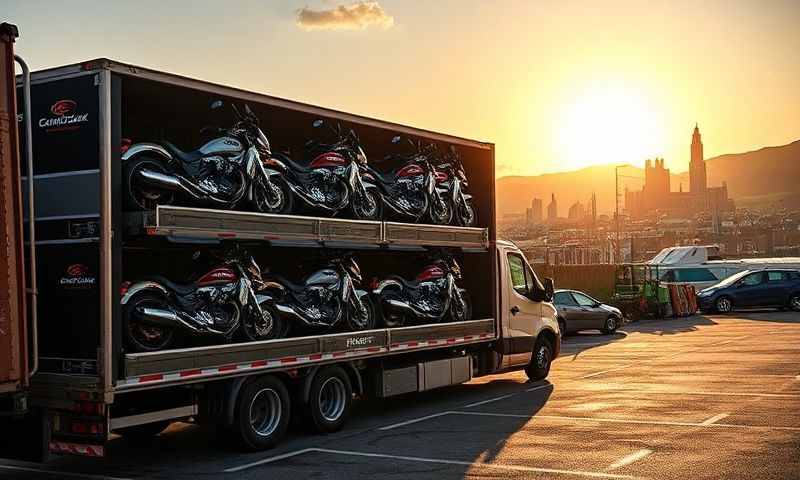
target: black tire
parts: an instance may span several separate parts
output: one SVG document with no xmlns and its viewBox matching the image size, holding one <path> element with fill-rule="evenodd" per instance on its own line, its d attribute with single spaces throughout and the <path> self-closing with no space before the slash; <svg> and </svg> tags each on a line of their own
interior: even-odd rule
<svg viewBox="0 0 800 480">
<path fill-rule="evenodd" d="M 126 160 L 124 167 L 124 173 L 125 203 L 127 208 L 134 211 L 145 210 L 153 210 L 158 205 L 168 205 L 173 203 L 175 198 L 175 193 L 167 190 L 160 190 L 153 188 L 148 189 L 143 185 L 138 182 L 135 176 L 137 171 L 146 167 L 162 173 L 167 173 L 168 171 L 162 160 L 144 155 L 142 155 Z"/>
<path fill-rule="evenodd" d="M 160 293 L 151 290 L 147 290 L 137 294 L 123 306 L 123 330 L 128 350 L 132 352 L 152 352 L 168 349 L 174 342 L 176 335 L 175 329 L 141 323 L 137 320 L 135 310 L 140 307 L 155 306 L 162 308 L 167 304 L 165 297 Z"/>
<path fill-rule="evenodd" d="M 114 433 L 118 434 L 136 443 L 143 443 L 148 441 L 162 432 L 172 423 L 168 420 L 167 420 L 117 429 Z"/>
<path fill-rule="evenodd" d="M 609 335 L 615 333 L 615 332 L 619 326 L 619 319 L 612 315 L 607 318 L 604 323 L 602 330 L 603 334 Z"/>
<path fill-rule="evenodd" d="M 268 186 L 262 178 L 258 178 L 254 180 L 252 188 L 252 202 L 254 210 L 260 213 L 283 214 L 289 214 L 293 212 L 294 206 L 294 195 L 286 181 L 281 178 L 271 180 Z"/>
<path fill-rule="evenodd" d="M 721 296 L 714 301 L 714 306 L 717 313 L 725 314 L 733 312 L 733 302 L 729 297 L 725 296 Z"/>
<path fill-rule="evenodd" d="M 794 311 L 799 312 L 800 312 L 800 293 L 795 293 L 790 296 L 789 301 L 789 308 Z"/>
<path fill-rule="evenodd" d="M 459 307 L 455 301 L 451 300 L 450 307 L 449 318 L 451 322 L 460 322 L 470 320 L 472 317 L 472 305 L 470 296 L 466 290 L 461 290 L 461 296 L 464 301 L 463 309 Z"/>
<path fill-rule="evenodd" d="M 361 301 L 365 308 L 365 312 L 362 313 L 367 316 L 359 318 L 354 315 L 359 314 L 352 303 L 348 305 L 346 324 L 349 331 L 358 331 L 374 329 L 377 323 L 377 310 L 372 300 L 368 294 L 361 297 Z"/>
<path fill-rule="evenodd" d="M 552 360 L 553 351 L 553 347 L 546 338 L 540 336 L 535 344 L 531 360 L 524 370 L 530 381 L 540 381 L 548 376 Z"/>
<path fill-rule="evenodd" d="M 291 412 L 290 398 L 286 387 L 280 379 L 271 375 L 265 375 L 247 383 L 240 392 L 237 399 L 233 429 L 240 443 L 245 449 L 254 451 L 272 448 L 282 439 L 288 428 Z"/>
<path fill-rule="evenodd" d="M 473 205 L 471 200 L 467 200 L 466 205 L 467 206 L 461 205 L 458 208 L 458 214 L 454 215 L 454 217 L 457 217 L 457 224 L 461 226 L 470 227 L 475 227 L 478 223 L 478 219 L 477 212 Z"/>
<path fill-rule="evenodd" d="M 358 220 L 363 220 L 380 221 L 383 217 L 383 209 L 384 205 L 382 196 L 377 188 L 367 188 L 366 193 L 371 209 L 366 208 L 365 202 L 354 201 L 351 210 L 353 217 Z"/>
<path fill-rule="evenodd" d="M 308 399 L 303 405 L 304 420 L 309 429 L 315 432 L 326 434 L 335 432 L 341 429 L 350 414 L 353 394 L 352 385 L 347 373 L 340 366 L 326 366 L 319 370 L 312 381 Z"/>
<path fill-rule="evenodd" d="M 253 321 L 243 321 L 240 327 L 241 335 L 245 341 L 260 341 L 284 338 L 288 338 L 290 325 L 288 321 L 277 313 L 264 302 L 261 306 L 265 321 L 272 325 L 266 333 L 258 331 L 254 326 Z M 249 309 L 251 315 L 257 316 L 254 309 Z"/>
<path fill-rule="evenodd" d="M 566 324 L 565 320 L 560 318 L 558 320 L 559 331 L 561 335 L 562 339 L 568 335 Z"/>
</svg>

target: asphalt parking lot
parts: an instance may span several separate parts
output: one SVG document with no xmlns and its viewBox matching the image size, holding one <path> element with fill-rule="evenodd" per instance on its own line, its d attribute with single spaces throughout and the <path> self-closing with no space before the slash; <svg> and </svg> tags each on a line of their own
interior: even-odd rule
<svg viewBox="0 0 800 480">
<path fill-rule="evenodd" d="M 704 316 L 629 324 L 614 336 L 586 333 L 568 337 L 547 382 L 528 383 L 521 371 L 477 379 L 468 384 L 420 394 L 358 403 L 346 429 L 336 434 L 318 437 L 295 431 L 280 447 L 268 452 L 241 454 L 215 438 L 213 431 L 178 423 L 145 446 L 135 446 L 121 439 L 111 442 L 109 459 L 59 458 L 43 466 L 0 461 L 0 478 L 186 478 L 299 478 L 332 479 L 372 476 L 386 478 L 740 478 L 779 479 L 800 477 L 800 313 L 763 311 L 723 316 Z"/>
</svg>

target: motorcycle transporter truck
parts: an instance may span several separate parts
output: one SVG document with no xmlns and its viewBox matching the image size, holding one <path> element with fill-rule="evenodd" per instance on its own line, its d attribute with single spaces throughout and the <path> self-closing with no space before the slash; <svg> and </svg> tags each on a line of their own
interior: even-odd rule
<svg viewBox="0 0 800 480">
<path fill-rule="evenodd" d="M 247 449 L 266 449 L 281 441 L 291 417 L 300 417 L 322 434 L 342 428 L 356 398 L 403 395 L 461 383 L 503 370 L 524 369 L 532 380 L 544 379 L 561 347 L 550 279 L 539 279 L 514 244 L 496 239 L 494 145 L 251 92 L 106 59 L 97 59 L 17 77 L 19 93 L 30 84 L 29 103 L 16 107 L 20 130 L 29 124 L 33 134 L 19 138 L 20 152 L 32 147 L 33 157 L 29 166 L 16 155 L 2 157 L 4 168 L 19 168 L 21 176 L 13 179 L 29 230 L 25 235 L 24 265 L 30 287 L 37 295 L 27 297 L 26 331 L 30 347 L 22 351 L 36 371 L 17 383 L 27 400 L 4 416 L 1 435 L 30 458 L 61 454 L 104 457 L 106 443 L 115 435 L 142 437 L 158 434 L 176 420 L 215 425 L 237 437 Z M 150 210 L 130 211 L 124 206 L 123 153 L 126 140 L 170 138 L 178 144 L 197 145 L 202 126 L 223 123 L 207 105 L 220 100 L 234 104 L 247 104 L 273 142 L 272 149 L 290 153 L 313 133 L 310 126 L 319 119 L 357 130 L 365 151 L 375 158 L 392 147 L 392 139 L 400 134 L 459 151 L 464 168 L 469 173 L 477 226 L 434 225 L 157 204 Z M 335 251 L 356 255 L 367 283 L 371 272 L 412 273 L 418 259 L 433 250 L 444 250 L 461 264 L 462 285 L 471 297 L 471 314 L 467 320 L 409 323 L 394 328 L 382 322 L 367 330 L 300 330 L 285 338 L 250 341 L 201 341 L 156 351 L 130 351 L 125 342 L 122 299 L 131 278 L 159 268 L 173 276 L 188 275 L 193 250 L 213 248 L 234 242 L 248 249 L 273 271 L 286 271 Z M 1 348 L 0 367 L 19 359 Z M 23 223 L 11 215 L 2 219 L 21 232 Z"/>
</svg>

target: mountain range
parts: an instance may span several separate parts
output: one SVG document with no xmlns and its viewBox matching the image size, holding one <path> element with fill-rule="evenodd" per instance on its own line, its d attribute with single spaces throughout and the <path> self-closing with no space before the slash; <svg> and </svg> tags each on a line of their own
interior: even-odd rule
<svg viewBox="0 0 800 480">
<path fill-rule="evenodd" d="M 761 207 L 779 202 L 788 208 L 800 208 L 800 139 L 787 145 L 762 148 L 754 151 L 716 156 L 706 160 L 708 186 L 719 186 L 726 181 L 730 197 L 734 199 L 738 206 Z M 586 206 L 592 193 L 596 193 L 598 213 L 608 213 L 614 211 L 615 165 L 600 165 L 569 172 L 552 173 L 534 176 L 508 176 L 497 179 L 497 213 L 501 220 L 505 214 L 524 213 L 533 198 L 542 198 L 544 215 L 551 198 L 551 194 L 555 194 L 558 205 L 558 216 L 566 216 L 569 207 L 578 200 Z M 620 193 L 626 186 L 631 190 L 641 190 L 643 183 L 644 169 L 630 166 L 620 170 Z M 682 188 L 687 191 L 689 184 L 688 171 L 671 175 L 671 189 L 677 191 Z M 619 206 L 624 207 L 624 197 Z"/>
</svg>

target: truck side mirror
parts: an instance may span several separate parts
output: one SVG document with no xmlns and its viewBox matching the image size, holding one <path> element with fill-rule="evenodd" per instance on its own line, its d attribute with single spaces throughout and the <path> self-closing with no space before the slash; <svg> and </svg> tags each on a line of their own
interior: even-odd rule
<svg viewBox="0 0 800 480">
<path fill-rule="evenodd" d="M 554 294 L 554 283 L 553 279 L 548 277 L 543 279 L 544 286 L 546 297 L 546 301 L 552 301 Z"/>
</svg>

